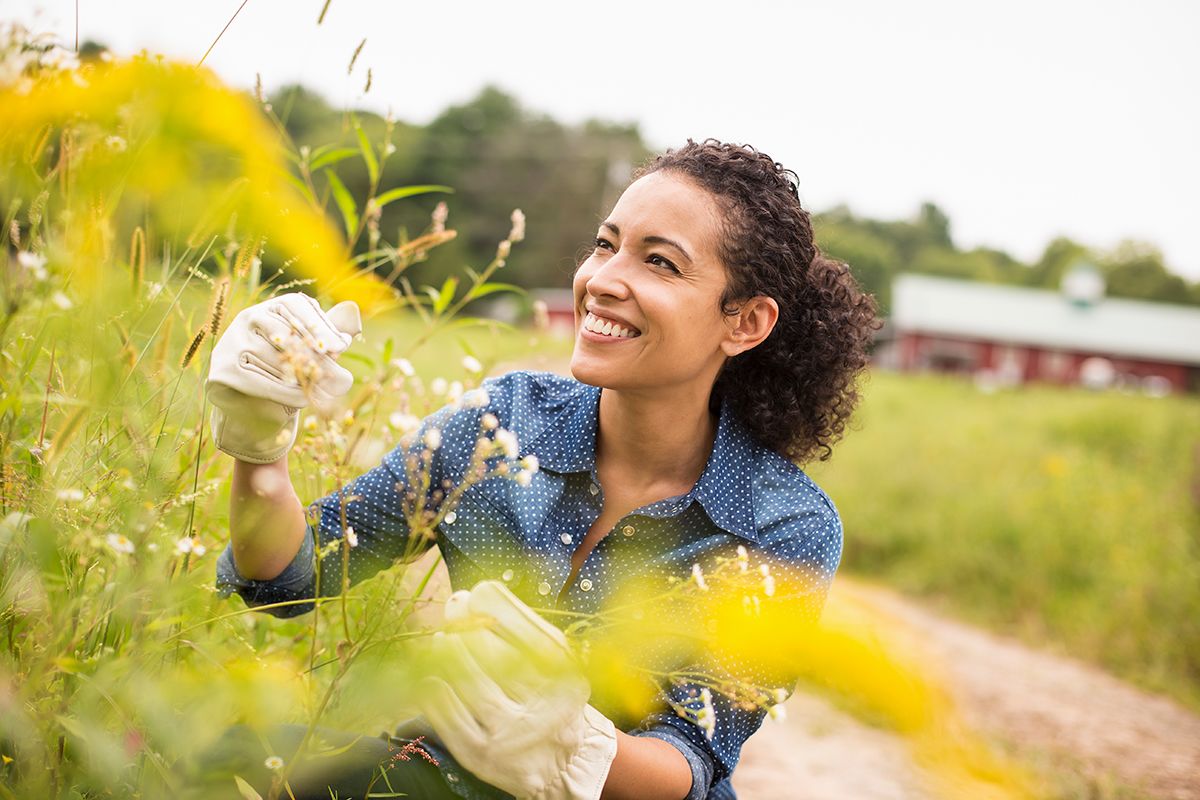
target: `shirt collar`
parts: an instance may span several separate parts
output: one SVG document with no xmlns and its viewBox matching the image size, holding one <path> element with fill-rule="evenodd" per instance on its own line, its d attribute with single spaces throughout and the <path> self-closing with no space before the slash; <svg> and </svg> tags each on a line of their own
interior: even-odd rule
<svg viewBox="0 0 1200 800">
<path fill-rule="evenodd" d="M 704 471 L 690 494 L 700 503 L 712 521 L 723 530 L 757 543 L 753 496 L 753 478 L 756 446 L 745 427 L 739 422 L 728 403 L 722 403 L 714 445 Z M 589 472 L 594 468 L 600 391 L 598 387 L 582 385 L 582 389 L 576 398 L 551 419 L 522 449 L 537 456 L 541 468 L 558 473 Z"/>
</svg>

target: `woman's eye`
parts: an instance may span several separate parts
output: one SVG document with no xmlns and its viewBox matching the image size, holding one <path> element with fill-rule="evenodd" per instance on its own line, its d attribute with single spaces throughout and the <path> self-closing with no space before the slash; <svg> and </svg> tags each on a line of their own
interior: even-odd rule
<svg viewBox="0 0 1200 800">
<path fill-rule="evenodd" d="M 653 265 L 665 268 L 673 272 L 678 272 L 677 267 L 670 261 L 658 255 L 651 255 L 647 260 Z"/>
<path fill-rule="evenodd" d="M 595 245 L 596 249 L 614 250 L 613 244 L 606 239 L 602 237 L 597 237 L 595 241 Z"/>
</svg>

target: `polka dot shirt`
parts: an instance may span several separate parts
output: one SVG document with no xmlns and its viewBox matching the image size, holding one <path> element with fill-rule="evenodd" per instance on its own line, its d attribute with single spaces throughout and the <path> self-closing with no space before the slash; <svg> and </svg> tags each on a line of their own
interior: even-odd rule
<svg viewBox="0 0 1200 800">
<path fill-rule="evenodd" d="M 689 579 L 695 564 L 711 565 L 717 557 L 732 557 L 742 545 L 755 560 L 804 577 L 810 615 L 817 617 L 841 557 L 842 527 L 834 505 L 803 471 L 779 455 L 756 444 L 726 406 L 721 410 L 714 446 L 704 472 L 689 492 L 641 507 L 621 518 L 574 573 L 570 557 L 600 514 L 605 496 L 594 464 L 600 389 L 552 374 L 517 371 L 485 382 L 486 402 L 475 407 L 446 408 L 425 419 L 412 444 L 397 446 L 374 468 L 345 486 L 347 522 L 359 540 L 350 553 L 350 578 L 356 583 L 414 551 L 402 502 L 410 471 L 406 464 L 434 428 L 440 432 L 440 445 L 431 455 L 432 486 L 460 483 L 470 466 L 483 414 L 493 413 L 500 426 L 516 434 L 521 456 L 535 455 L 541 466 L 526 485 L 501 477 L 475 482 L 437 527 L 435 544 L 442 552 L 454 589 L 469 588 L 484 578 L 501 580 L 529 606 L 587 614 L 599 613 L 625 577 Z M 661 710 L 637 721 L 624 719 L 619 711 L 595 705 L 627 733 L 663 739 L 680 750 L 693 770 L 692 798 L 734 798 L 730 778 L 745 740 L 760 727 L 766 712 L 740 708 L 716 692 L 711 695 L 715 719 L 709 731 L 672 711 L 672 707 L 696 708 L 699 687 L 678 683 L 661 686 Z M 251 606 L 314 597 L 314 537 L 323 545 L 341 537 L 339 493 L 312 503 L 321 519 L 291 565 L 272 581 L 254 581 L 237 574 L 229 547 L 218 560 L 217 584 L 225 594 L 236 592 Z M 464 797 L 487 796 L 470 778 L 459 778 L 452 758 L 440 751 L 450 785 Z M 281 616 L 305 613 L 312 604 L 298 604 L 273 611 Z M 769 679 L 743 663 L 748 679 Z M 572 617 L 566 614 L 550 617 L 560 624 Z"/>
</svg>

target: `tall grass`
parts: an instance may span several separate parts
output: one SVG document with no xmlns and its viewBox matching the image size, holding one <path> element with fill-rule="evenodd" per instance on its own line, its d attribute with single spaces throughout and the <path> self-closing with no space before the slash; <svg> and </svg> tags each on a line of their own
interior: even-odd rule
<svg viewBox="0 0 1200 800">
<path fill-rule="evenodd" d="M 1200 400 L 1193 396 L 1156 398 L 1041 386 L 985 395 L 963 380 L 876 373 L 870 378 L 856 429 L 840 444 L 832 462 L 809 469 L 839 504 L 846 527 L 845 568 L 879 577 L 905 591 L 943 601 L 946 608 L 967 618 L 1101 665 L 1148 688 L 1165 692 L 1200 709 Z"/>
</svg>

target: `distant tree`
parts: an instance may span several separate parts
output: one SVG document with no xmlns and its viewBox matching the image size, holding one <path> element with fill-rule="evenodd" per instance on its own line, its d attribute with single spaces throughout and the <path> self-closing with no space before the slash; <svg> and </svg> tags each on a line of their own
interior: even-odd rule
<svg viewBox="0 0 1200 800">
<path fill-rule="evenodd" d="M 1073 266 L 1083 261 L 1094 261 L 1095 257 L 1087 247 L 1066 237 L 1057 237 L 1047 245 L 1038 261 L 1032 265 L 1026 274 L 1027 283 L 1032 286 L 1057 289 L 1061 284 L 1063 276 Z"/>
<path fill-rule="evenodd" d="M 930 242 L 949 248 L 954 247 L 951 237 L 950 228 L 950 221 L 948 217 L 936 204 L 926 201 L 921 206 L 917 218 L 917 223 L 925 232 Z"/>
<path fill-rule="evenodd" d="M 1107 283 L 1106 292 L 1109 296 L 1151 300 L 1174 303 L 1187 303 L 1192 300 L 1192 292 L 1186 281 L 1166 269 L 1161 251 L 1153 245 L 1143 242 L 1127 240 L 1122 242 L 1101 260 Z"/>
</svg>

